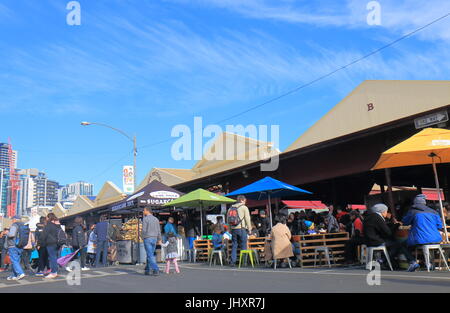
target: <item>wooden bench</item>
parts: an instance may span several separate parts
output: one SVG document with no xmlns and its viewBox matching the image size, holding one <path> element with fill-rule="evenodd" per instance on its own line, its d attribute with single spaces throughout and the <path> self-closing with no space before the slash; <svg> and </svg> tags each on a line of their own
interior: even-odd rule
<svg viewBox="0 0 450 313">
<path fill-rule="evenodd" d="M 316 255 L 315 250 L 316 248 L 325 246 L 332 249 L 332 253 L 337 265 L 343 265 L 345 258 L 344 254 L 346 242 L 349 240 L 349 234 L 346 232 L 342 232 L 340 233 L 327 233 L 323 234 L 301 235 L 299 243 L 300 245 L 300 254 L 297 255 L 297 259 L 300 261 L 301 267 L 314 267 L 314 260 Z"/>
</svg>

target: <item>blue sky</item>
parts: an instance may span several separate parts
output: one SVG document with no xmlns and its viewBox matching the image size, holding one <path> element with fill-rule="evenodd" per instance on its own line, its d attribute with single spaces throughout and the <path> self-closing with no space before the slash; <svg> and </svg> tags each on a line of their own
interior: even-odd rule
<svg viewBox="0 0 450 313">
<path fill-rule="evenodd" d="M 450 11 L 450 1 L 410 0 L 380 1 L 382 25 L 370 26 L 366 23 L 368 1 L 352 0 L 328 1 L 272 0 L 81 0 L 81 26 L 67 26 L 66 20 L 68 0 L 0 0 L 0 141 L 5 142 L 10 136 L 15 149 L 19 150 L 19 168 L 38 168 L 47 172 L 49 177 L 63 183 L 85 180 L 94 183 L 96 192 L 109 179 L 121 187 L 121 166 L 132 163 L 131 142 L 106 128 L 80 126 L 81 120 L 103 122 L 137 135 L 138 146 L 144 146 L 169 138 L 172 127 L 178 124 L 192 125 L 194 116 L 202 116 L 205 124 L 214 123 L 254 105 L 261 103 L 329 72 L 364 55 Z M 448 79 L 450 70 L 450 17 L 389 49 L 296 93 L 227 122 L 234 124 L 280 124 L 281 151 L 365 79 Z M 138 182 L 153 167 L 191 168 L 195 161 L 175 161 L 170 156 L 172 142 L 138 149 Z"/>
</svg>

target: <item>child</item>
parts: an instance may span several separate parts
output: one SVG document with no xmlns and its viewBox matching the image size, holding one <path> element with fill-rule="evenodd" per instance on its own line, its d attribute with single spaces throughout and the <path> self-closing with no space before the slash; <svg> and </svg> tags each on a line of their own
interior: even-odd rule
<svg viewBox="0 0 450 313">
<path fill-rule="evenodd" d="M 167 241 L 160 246 L 167 248 L 166 249 L 166 271 L 165 269 L 166 274 L 169 274 L 170 270 L 170 265 L 171 261 L 174 265 L 176 273 L 180 273 L 180 271 L 177 263 L 178 253 L 177 237 L 176 236 L 173 232 L 169 232 L 167 237 Z"/>
<path fill-rule="evenodd" d="M 216 250 L 222 250 L 224 246 L 223 243 L 223 236 L 220 228 L 216 226 L 215 231 L 212 237 L 212 243 L 215 251 Z"/>
</svg>

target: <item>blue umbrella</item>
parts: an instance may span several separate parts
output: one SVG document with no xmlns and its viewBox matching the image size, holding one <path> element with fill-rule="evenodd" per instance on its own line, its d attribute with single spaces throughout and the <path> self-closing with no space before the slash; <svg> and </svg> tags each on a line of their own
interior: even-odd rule
<svg viewBox="0 0 450 313">
<path fill-rule="evenodd" d="M 288 197 L 297 195 L 301 193 L 312 194 L 311 192 L 302 189 L 288 184 L 275 179 L 270 177 L 266 177 L 262 179 L 251 184 L 234 191 L 224 196 L 227 196 L 225 197 L 243 195 L 251 199 L 258 200 L 263 200 L 268 199 L 269 205 L 270 220 L 272 226 L 271 198 L 277 198 Z"/>
</svg>

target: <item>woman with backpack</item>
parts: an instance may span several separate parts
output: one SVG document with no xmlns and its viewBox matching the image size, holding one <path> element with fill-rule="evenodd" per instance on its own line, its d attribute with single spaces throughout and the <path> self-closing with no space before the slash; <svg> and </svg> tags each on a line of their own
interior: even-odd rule
<svg viewBox="0 0 450 313">
<path fill-rule="evenodd" d="M 51 269 L 51 273 L 44 277 L 47 279 L 52 279 L 57 277 L 58 269 L 58 265 L 57 261 L 59 248 L 62 246 L 65 237 L 65 234 L 60 224 L 58 219 L 54 213 L 49 213 L 47 217 L 48 220 L 46 225 L 44 228 L 41 239 L 46 246 L 49 257 L 49 261 Z"/>
</svg>

